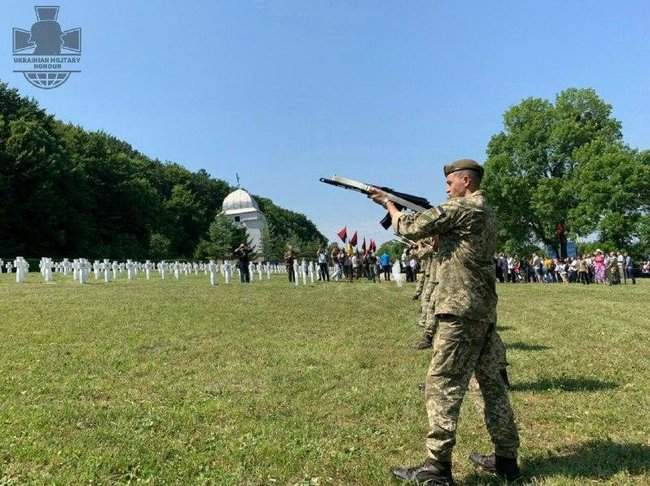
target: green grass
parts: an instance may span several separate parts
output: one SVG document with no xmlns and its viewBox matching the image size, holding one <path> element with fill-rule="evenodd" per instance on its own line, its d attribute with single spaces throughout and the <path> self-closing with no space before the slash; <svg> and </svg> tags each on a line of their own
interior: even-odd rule
<svg viewBox="0 0 650 486">
<path fill-rule="evenodd" d="M 6 273 L 0 279 L 0 484 L 217 484 L 222 485 L 309 484 L 365 485 L 392 484 L 390 466 L 422 461 L 427 421 L 419 385 L 424 381 L 429 356 L 410 347 L 419 334 L 416 303 L 410 300 L 414 287 L 397 288 L 394 284 L 345 283 L 292 288 L 282 279 L 210 288 L 206 277 L 128 282 L 77 284 L 58 276 L 55 284 L 45 284 L 33 273 L 24 285 L 16 285 Z M 509 350 L 512 396 L 522 439 L 521 462 L 529 482 L 547 485 L 650 484 L 650 319 L 647 307 L 650 294 L 650 281 L 627 287 L 499 285 L 499 327 Z M 488 436 L 471 400 L 465 400 L 459 430 L 453 473 L 462 485 L 497 484 L 492 478 L 474 473 L 465 460 L 471 449 L 490 451 Z"/>
</svg>

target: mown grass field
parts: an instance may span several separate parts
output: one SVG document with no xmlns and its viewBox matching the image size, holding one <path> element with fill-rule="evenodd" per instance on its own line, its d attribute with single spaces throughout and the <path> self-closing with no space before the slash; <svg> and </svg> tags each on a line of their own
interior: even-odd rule
<svg viewBox="0 0 650 486">
<path fill-rule="evenodd" d="M 399 484 L 390 477 L 391 466 L 422 461 L 427 421 L 419 383 L 423 383 L 430 354 L 410 348 L 421 332 L 415 325 L 418 307 L 411 299 L 414 287 L 397 288 L 394 284 L 346 283 L 293 288 L 281 277 L 251 284 L 210 287 L 206 277 L 127 282 L 125 278 L 107 285 L 92 281 L 83 287 L 57 275 L 57 283 L 45 284 L 34 273 L 20 286 L 4 273 L 0 278 L 0 484 L 216 484 L 220 485 L 315 484 L 358 485 Z M 528 483 L 550 485 L 650 485 L 650 281 L 627 287 L 500 285 L 499 328 L 508 347 L 513 400 L 522 439 L 521 460 Z M 459 484 L 499 484 L 494 479 L 474 473 L 465 459 L 471 450 L 490 451 L 490 440 L 471 400 L 465 400 L 453 465 Z"/>
</svg>

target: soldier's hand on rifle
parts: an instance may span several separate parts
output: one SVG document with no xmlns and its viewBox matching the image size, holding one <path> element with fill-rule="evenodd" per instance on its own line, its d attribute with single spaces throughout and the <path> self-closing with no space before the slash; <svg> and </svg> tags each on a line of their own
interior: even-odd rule
<svg viewBox="0 0 650 486">
<path fill-rule="evenodd" d="M 381 206 L 386 207 L 389 200 L 385 192 L 377 188 L 371 188 L 368 197 Z"/>
</svg>

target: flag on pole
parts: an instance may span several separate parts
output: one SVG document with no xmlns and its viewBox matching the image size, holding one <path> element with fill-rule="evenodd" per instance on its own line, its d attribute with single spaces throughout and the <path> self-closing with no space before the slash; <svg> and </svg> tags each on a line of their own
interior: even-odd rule
<svg viewBox="0 0 650 486">
<path fill-rule="evenodd" d="M 357 232 L 356 230 L 350 240 L 350 242 L 351 246 L 356 247 L 357 245 Z"/>
<path fill-rule="evenodd" d="M 370 251 L 375 252 L 376 250 L 376 244 L 374 240 L 372 238 L 370 241 Z"/>
<path fill-rule="evenodd" d="M 338 231 L 337 234 L 344 244 L 346 242 L 347 236 L 347 226 L 344 226 L 344 228 Z"/>
<path fill-rule="evenodd" d="M 365 237 L 364 236 L 361 249 L 364 255 L 365 253 L 366 255 L 367 250 Z"/>
</svg>

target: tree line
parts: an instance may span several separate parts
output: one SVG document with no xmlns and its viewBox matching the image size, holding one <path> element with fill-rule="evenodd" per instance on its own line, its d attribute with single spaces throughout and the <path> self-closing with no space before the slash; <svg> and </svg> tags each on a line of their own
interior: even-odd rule
<svg viewBox="0 0 650 486">
<path fill-rule="evenodd" d="M 536 250 L 539 242 L 558 251 L 566 237 L 584 241 L 578 245 L 580 251 L 592 251 L 597 247 L 607 250 L 629 251 L 639 257 L 650 255 L 650 151 L 633 149 L 624 143 L 620 123 L 612 115 L 612 107 L 599 97 L 593 89 L 570 89 L 560 92 L 554 101 L 529 97 L 506 111 L 503 119 L 504 129 L 489 140 L 483 187 L 487 194 L 490 205 L 495 209 L 498 222 L 499 249 L 509 254 L 527 255 Z"/>
<path fill-rule="evenodd" d="M 212 177 L 203 169 L 193 172 L 178 164 L 152 159 L 134 149 L 128 143 L 103 132 L 88 131 L 78 126 L 60 122 L 40 108 L 37 103 L 0 82 L 0 227 L 0 257 L 75 257 L 123 259 L 189 259 L 227 256 L 243 237 L 241 230 L 219 215 L 223 198 L 234 189 L 224 181 Z M 309 255 L 328 242 L 312 222 L 302 214 L 279 207 L 267 198 L 254 196 L 267 219 L 269 230 L 262 240 L 266 243 L 263 256 L 270 260 L 280 260 L 287 242 Z"/>
<path fill-rule="evenodd" d="M 223 199 L 234 188 L 203 170 L 191 172 L 179 164 L 154 160 L 132 148 L 128 143 L 103 132 L 91 132 L 74 125 L 62 123 L 0 81 L 0 257 L 23 256 L 160 259 L 226 257 L 245 235 L 219 213 Z M 483 187 L 498 219 L 499 250 L 512 254 L 530 254 L 541 243 L 558 251 L 566 238 L 582 239 L 581 249 L 626 250 L 640 257 L 650 255 L 650 151 L 633 149 L 623 142 L 621 123 L 612 116 L 612 108 L 593 89 L 569 89 L 559 93 L 554 101 L 531 97 L 508 109 L 503 116 L 503 130 L 489 140 Z M 311 256 L 328 241 L 304 215 L 281 208 L 266 198 L 254 195 L 270 226 L 263 238 L 265 260 L 281 260 L 286 244 L 291 244 L 302 255 Z"/>
</svg>

